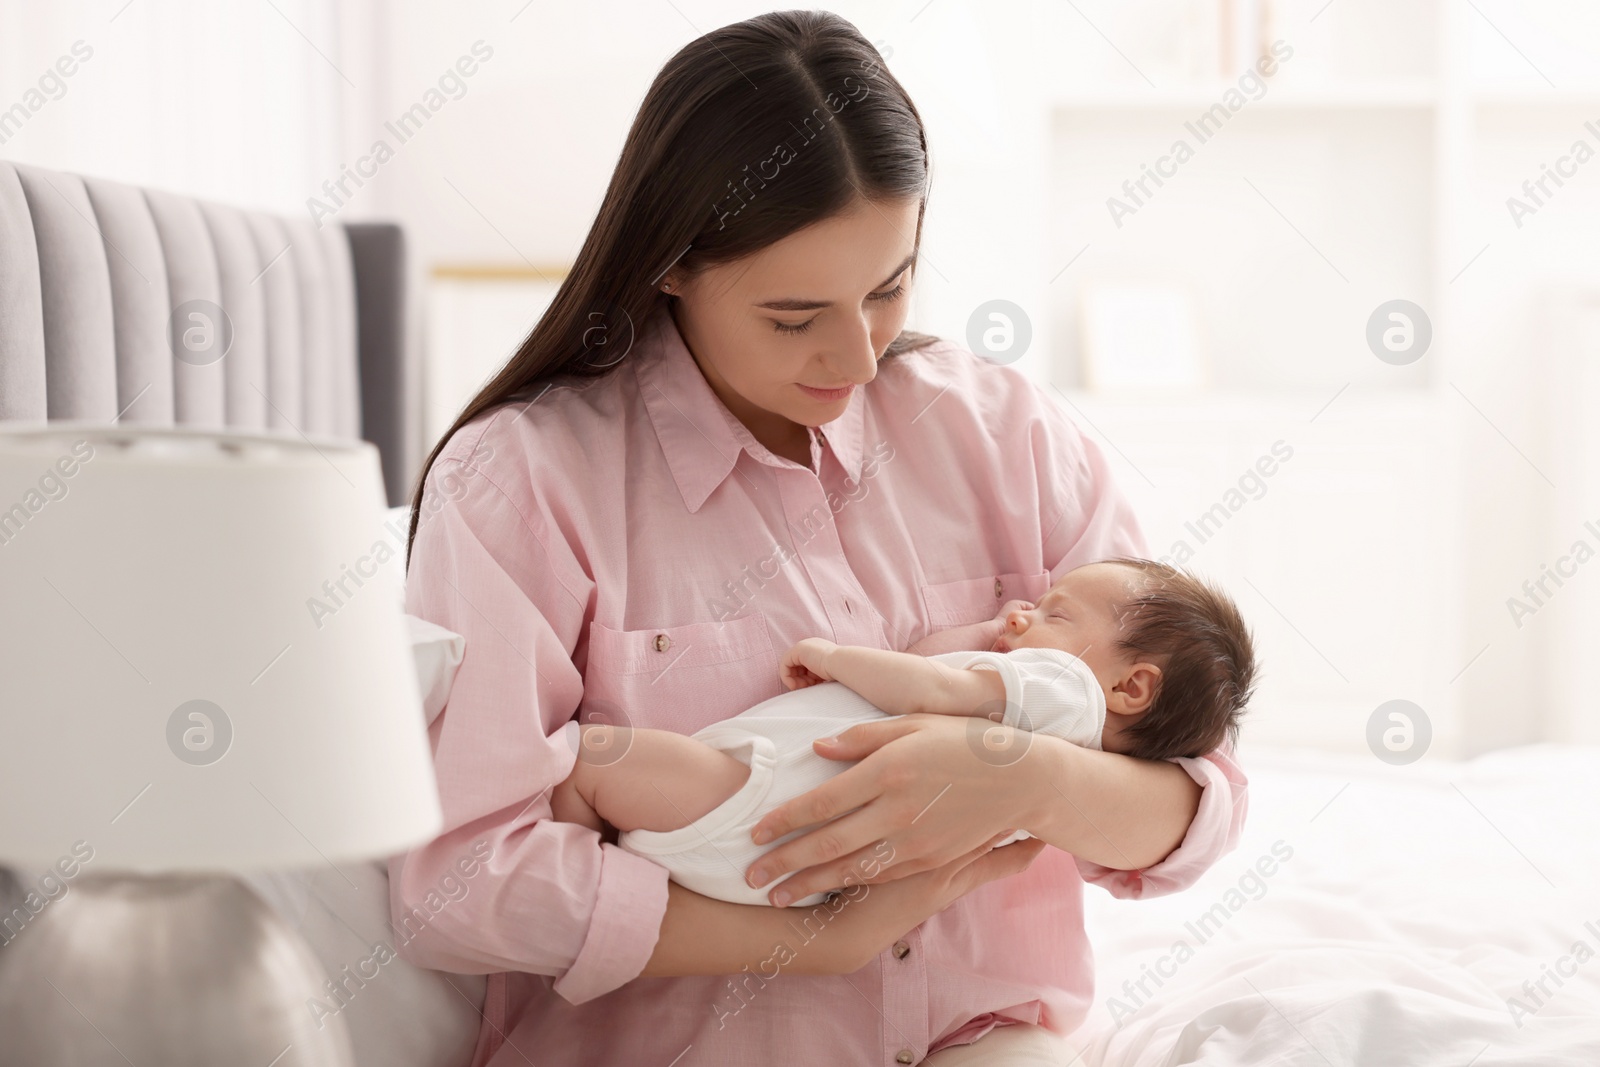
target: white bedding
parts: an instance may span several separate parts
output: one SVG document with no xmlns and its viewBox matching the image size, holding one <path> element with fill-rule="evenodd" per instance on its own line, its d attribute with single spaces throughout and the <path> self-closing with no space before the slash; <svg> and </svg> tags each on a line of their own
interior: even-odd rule
<svg viewBox="0 0 1600 1067">
<path fill-rule="evenodd" d="M 1469 1065 L 1600 1065 L 1600 749 L 1545 745 L 1502 751 L 1460 764 L 1426 760 L 1394 768 L 1375 759 L 1254 750 L 1240 752 L 1251 781 L 1251 808 L 1240 845 L 1185 893 L 1142 901 L 1119 901 L 1091 888 L 1086 897 L 1086 919 L 1098 962 L 1095 1011 L 1073 1041 L 1079 1064 L 1119 1067 L 1205 1065 Z"/>
</svg>

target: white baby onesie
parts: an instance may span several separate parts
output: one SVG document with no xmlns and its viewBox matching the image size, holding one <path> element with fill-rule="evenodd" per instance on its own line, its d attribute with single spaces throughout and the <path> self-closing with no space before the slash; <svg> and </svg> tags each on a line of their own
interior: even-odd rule
<svg viewBox="0 0 1600 1067">
<path fill-rule="evenodd" d="M 799 829 L 761 846 L 750 841 L 750 829 L 765 813 L 851 767 L 855 761 L 834 761 L 816 754 L 811 741 L 836 734 L 854 724 L 890 717 L 844 684 L 831 681 L 777 695 L 733 717 L 702 728 L 691 736 L 746 763 L 752 770 L 747 781 L 734 795 L 693 823 L 673 831 L 631 830 L 619 834 L 618 846 L 668 868 L 670 879 L 703 895 L 741 904 L 767 905 L 772 883 L 758 889 L 747 886 L 743 876 L 758 856 L 804 832 Z M 1100 749 L 1106 713 L 1104 694 L 1090 668 L 1074 655 L 1050 649 L 1019 649 L 1008 653 L 960 651 L 928 657 L 958 668 L 994 669 L 1002 676 L 1006 696 L 1003 723 L 1018 729 L 1056 736 L 1087 748 Z M 969 735 L 975 745 L 983 745 L 990 722 L 974 717 Z M 789 904 L 793 907 L 819 904 L 827 895 L 819 891 Z M 1000 844 L 1032 836 L 1020 830 Z M 576 733 L 576 721 L 566 725 Z"/>
</svg>

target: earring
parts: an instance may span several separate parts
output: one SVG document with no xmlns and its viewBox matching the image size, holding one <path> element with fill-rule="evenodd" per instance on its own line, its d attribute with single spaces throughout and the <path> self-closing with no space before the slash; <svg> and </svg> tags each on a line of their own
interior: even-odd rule
<svg viewBox="0 0 1600 1067">
<path fill-rule="evenodd" d="M 672 283 L 668 282 L 662 283 L 661 289 L 665 292 L 670 292 L 672 287 Z"/>
</svg>

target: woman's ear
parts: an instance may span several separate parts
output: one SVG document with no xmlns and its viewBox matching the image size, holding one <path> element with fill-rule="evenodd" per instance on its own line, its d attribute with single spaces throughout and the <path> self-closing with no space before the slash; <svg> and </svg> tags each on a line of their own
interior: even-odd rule
<svg viewBox="0 0 1600 1067">
<path fill-rule="evenodd" d="M 1120 678 L 1107 693 L 1107 709 L 1109 713 L 1137 717 L 1148 711 L 1155 699 L 1162 675 L 1161 667 L 1149 662 L 1136 662 L 1123 670 Z"/>
</svg>

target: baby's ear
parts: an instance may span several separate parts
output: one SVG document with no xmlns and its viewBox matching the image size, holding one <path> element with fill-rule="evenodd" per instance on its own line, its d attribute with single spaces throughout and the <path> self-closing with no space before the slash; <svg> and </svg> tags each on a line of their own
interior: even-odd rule
<svg viewBox="0 0 1600 1067">
<path fill-rule="evenodd" d="M 1124 671 L 1122 677 L 1107 694 L 1108 712 L 1135 717 L 1142 715 L 1152 707 L 1158 691 L 1162 675 L 1161 667 L 1149 662 L 1137 662 Z"/>
</svg>

